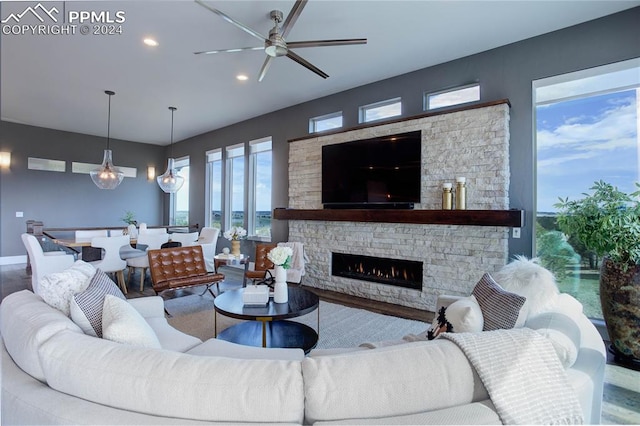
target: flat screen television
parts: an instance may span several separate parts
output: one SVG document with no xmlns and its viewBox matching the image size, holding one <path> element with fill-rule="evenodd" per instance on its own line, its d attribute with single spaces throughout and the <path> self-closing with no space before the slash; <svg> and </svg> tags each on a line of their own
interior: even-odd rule
<svg viewBox="0 0 640 426">
<path fill-rule="evenodd" d="M 325 208 L 413 208 L 413 203 L 420 203 L 421 175 L 421 130 L 406 133 L 330 145 L 322 146 L 322 202 Z"/>
</svg>

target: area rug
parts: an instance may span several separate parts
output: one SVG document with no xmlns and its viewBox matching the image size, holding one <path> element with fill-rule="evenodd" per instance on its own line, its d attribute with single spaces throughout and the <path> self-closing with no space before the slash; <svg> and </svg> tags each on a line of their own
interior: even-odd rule
<svg viewBox="0 0 640 426">
<path fill-rule="evenodd" d="M 374 313 L 366 310 L 353 308 L 327 302 L 321 301 L 319 311 L 319 340 L 316 348 L 321 349 L 354 347 L 364 343 L 369 343 L 400 339 L 407 334 L 417 334 L 429 328 L 427 323 Z M 213 299 L 211 298 L 211 309 L 202 310 L 195 312 L 187 312 L 168 318 L 169 323 L 177 329 L 204 340 L 214 337 L 216 324 L 218 332 L 232 325 L 236 324 L 241 321 L 218 314 L 214 320 Z M 304 316 L 293 319 L 308 325 L 318 331 L 318 312 L 315 311 Z M 199 304 L 206 303 L 205 295 L 203 297 Z M 196 295 L 184 297 L 201 297 Z M 182 301 L 186 304 L 187 300 Z"/>
</svg>

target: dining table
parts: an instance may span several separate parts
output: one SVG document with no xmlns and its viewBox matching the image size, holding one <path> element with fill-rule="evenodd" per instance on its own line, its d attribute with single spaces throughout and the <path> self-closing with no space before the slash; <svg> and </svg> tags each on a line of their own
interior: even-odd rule
<svg viewBox="0 0 640 426">
<path fill-rule="evenodd" d="M 58 245 L 73 249 L 78 248 L 82 249 L 84 247 L 91 247 L 91 242 L 92 238 L 76 238 L 72 239 L 68 238 L 52 238 L 52 242 Z M 138 257 L 143 255 L 147 252 L 136 247 L 137 239 L 130 239 L 130 245 L 123 246 L 120 250 L 120 257 L 124 260 L 131 258 Z"/>
</svg>

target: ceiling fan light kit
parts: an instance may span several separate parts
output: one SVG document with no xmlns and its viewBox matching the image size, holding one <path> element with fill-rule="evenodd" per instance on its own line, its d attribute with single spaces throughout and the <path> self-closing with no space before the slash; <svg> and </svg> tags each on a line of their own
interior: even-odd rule
<svg viewBox="0 0 640 426">
<path fill-rule="evenodd" d="M 175 160 L 173 157 L 172 145 L 173 147 L 173 137 L 174 113 L 177 108 L 175 107 L 168 107 L 171 112 L 171 141 L 170 143 L 171 155 L 168 161 L 168 165 L 165 173 L 157 177 L 157 182 L 160 188 L 166 193 L 175 193 L 183 186 L 185 178 L 179 175 L 175 167 Z"/>
<path fill-rule="evenodd" d="M 308 0 L 297 0 L 288 15 L 282 26 L 280 26 L 284 16 L 282 12 L 274 9 L 270 13 L 270 17 L 274 22 L 274 26 L 269 32 L 269 37 L 265 38 L 258 32 L 232 18 L 221 11 L 208 5 L 202 0 L 194 0 L 198 4 L 221 17 L 228 22 L 263 42 L 263 47 L 250 47 L 194 52 L 196 54 L 231 53 L 253 50 L 264 50 L 267 56 L 259 73 L 258 82 L 262 81 L 265 76 L 273 58 L 286 56 L 321 77 L 327 79 L 329 75 L 293 52 L 291 48 L 321 47 L 366 44 L 367 38 L 331 40 L 321 40 L 294 42 L 287 43 L 286 38 L 291 29 L 305 6 Z"/>
<path fill-rule="evenodd" d="M 110 122 L 111 100 L 111 96 L 115 95 L 115 92 L 108 90 L 104 92 L 109 96 L 108 113 L 107 141 L 107 145 L 104 151 L 103 160 L 101 166 L 98 168 L 90 171 L 90 176 L 95 185 L 100 189 L 107 189 L 111 190 L 116 188 L 122 181 L 124 177 L 124 172 L 122 171 L 113 164 L 112 153 L 110 146 Z"/>
</svg>

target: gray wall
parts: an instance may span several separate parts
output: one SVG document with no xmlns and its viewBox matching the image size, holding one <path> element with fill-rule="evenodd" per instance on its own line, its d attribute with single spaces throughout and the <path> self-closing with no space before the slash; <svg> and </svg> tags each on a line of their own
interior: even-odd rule
<svg viewBox="0 0 640 426">
<path fill-rule="evenodd" d="M 120 219 L 127 210 L 133 211 L 138 221 L 145 221 L 152 225 L 162 224 L 162 209 L 166 198 L 156 183 L 147 181 L 146 175 L 147 165 L 155 165 L 157 170 L 164 168 L 165 147 L 115 140 L 110 141 L 114 163 L 118 166 L 135 167 L 139 170 L 136 178 L 125 178 L 119 187 L 114 190 L 99 190 L 94 184 L 88 174 L 71 173 L 71 161 L 99 164 L 106 146 L 106 138 L 4 122 L 0 122 L 0 150 L 11 151 L 11 170 L 0 172 L 1 257 L 26 254 L 19 237 L 26 229 L 26 221 L 30 219 L 42 221 L 46 227 L 71 227 L 126 226 Z M 66 160 L 66 173 L 27 170 L 28 157 L 62 160 Z M 24 212 L 24 218 L 16 217 L 16 211 Z"/>
<path fill-rule="evenodd" d="M 410 116 L 422 113 L 422 93 L 474 82 L 481 82 L 481 102 L 507 98 L 511 101 L 510 122 L 511 143 L 510 150 L 511 179 L 510 206 L 526 210 L 527 223 L 522 232 L 522 238 L 510 241 L 510 254 L 531 254 L 534 219 L 535 151 L 533 140 L 531 84 L 533 80 L 633 58 L 640 57 L 640 7 L 624 12 L 443 64 L 357 88 L 278 111 L 204 134 L 174 144 L 174 157 L 189 155 L 191 167 L 190 222 L 204 224 L 205 212 L 205 151 L 272 135 L 274 152 L 273 207 L 287 207 L 288 163 L 288 140 L 308 135 L 308 118 L 337 111 L 343 111 L 345 128 L 357 126 L 358 106 L 394 97 L 402 97 L 404 116 Z M 71 227 L 81 223 L 93 226 L 116 224 L 122 210 L 128 208 L 137 212 L 139 217 L 149 215 L 163 203 L 157 189 L 149 190 L 143 175 L 135 185 L 127 181 L 111 195 L 96 193 L 88 176 L 64 176 L 68 189 L 64 200 L 74 207 L 63 207 L 63 213 L 54 212 L 56 205 L 49 202 L 43 208 L 41 201 L 52 198 L 47 180 L 51 174 L 41 177 L 17 169 L 17 163 L 8 178 L 6 173 L 1 175 L 2 205 L 2 244 L 0 256 L 22 254 L 22 248 L 15 246 L 25 221 L 14 217 L 16 210 L 25 210 L 25 217 L 43 220 L 49 225 L 64 219 Z M 100 139 L 89 149 L 83 144 L 88 137 L 58 132 L 56 138 L 41 138 L 44 130 L 2 123 L 0 148 L 19 149 L 22 157 L 43 155 L 30 150 L 56 152 L 59 158 L 73 158 L 76 149 L 88 156 L 77 160 L 98 162 L 96 151 L 101 152 L 105 142 Z M 146 167 L 143 158 L 157 158 L 156 167 L 162 173 L 162 151 L 157 147 L 123 142 L 123 148 L 114 147 L 115 164 Z M 274 221 L 273 239 L 279 241 L 287 239 L 287 223 Z M 13 129 L 13 140 L 6 139 L 4 128 Z M 167 207 L 160 221 L 167 222 Z M 110 212 L 103 211 L 105 203 L 110 205 Z M 33 210 L 29 212 L 24 203 L 31 205 Z M 146 197 L 144 202 L 137 201 L 139 197 Z M 69 140 L 76 141 L 72 149 Z M 129 148 L 137 154 L 128 153 Z"/>
</svg>

